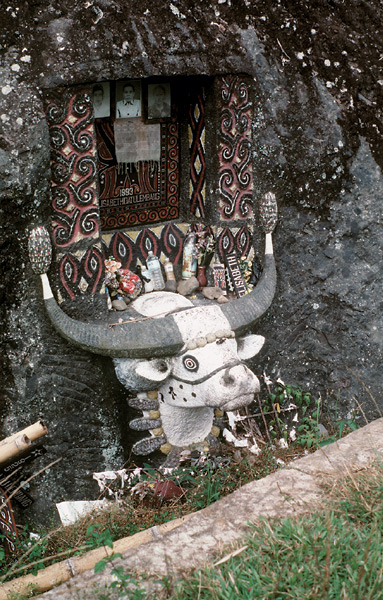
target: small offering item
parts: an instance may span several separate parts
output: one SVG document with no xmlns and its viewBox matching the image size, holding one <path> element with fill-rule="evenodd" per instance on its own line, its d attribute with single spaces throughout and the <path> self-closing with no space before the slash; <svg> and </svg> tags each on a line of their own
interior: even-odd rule
<svg viewBox="0 0 383 600">
<path fill-rule="evenodd" d="M 142 288 L 142 283 L 139 276 L 127 269 L 120 269 L 118 277 L 119 277 L 119 290 L 125 292 L 129 299 L 133 299 L 137 297 L 140 293 Z"/>
<path fill-rule="evenodd" d="M 225 267 L 226 266 L 222 263 L 217 262 L 213 264 L 213 270 L 214 286 L 221 289 L 223 294 L 226 295 L 227 293 L 226 286 Z"/>
<path fill-rule="evenodd" d="M 239 265 L 240 269 L 246 288 L 246 294 L 252 291 L 254 287 L 254 278 L 253 265 L 253 261 L 249 260 L 244 256 L 239 260 Z M 257 279 L 255 282 L 256 283 Z"/>
<path fill-rule="evenodd" d="M 143 280 L 145 293 L 148 293 L 153 291 L 154 289 L 154 285 L 150 275 L 150 273 L 146 266 L 141 266 L 141 279 Z"/>
<path fill-rule="evenodd" d="M 210 263 L 214 255 L 215 247 L 215 241 L 213 236 L 209 227 L 205 227 L 200 224 L 198 224 L 196 248 L 197 248 L 198 266 L 202 267 L 206 270 Z"/>
<path fill-rule="evenodd" d="M 189 233 L 186 238 L 183 251 L 182 279 L 188 279 L 196 275 L 197 267 L 197 258 L 196 241 L 196 237 L 195 233 Z"/>
<path fill-rule="evenodd" d="M 165 260 L 164 268 L 165 270 L 166 278 L 165 289 L 166 291 L 175 292 L 177 288 L 177 284 L 174 273 L 173 265 L 168 256 Z"/>
<path fill-rule="evenodd" d="M 190 226 L 197 230 L 188 232 L 184 246 L 183 261 L 182 278 L 185 279 L 196 276 L 200 284 L 199 287 L 200 290 L 207 285 L 207 270 L 214 255 L 215 243 L 214 237 L 210 228 L 201 224 Z"/>
<path fill-rule="evenodd" d="M 154 286 L 154 290 L 159 291 L 165 289 L 165 284 L 164 279 L 162 273 L 161 265 L 160 261 L 157 256 L 154 255 L 153 251 L 149 251 L 146 262 L 150 275 L 152 281 Z"/>
<path fill-rule="evenodd" d="M 123 303 L 127 304 L 141 293 L 143 285 L 140 277 L 128 269 L 121 269 L 121 263 L 110 257 L 105 263 L 106 272 L 105 283 L 113 309 L 123 310 Z M 115 301 L 123 301 L 116 305 L 114 303 Z M 110 305 L 108 301 L 108 305 L 110 309 Z"/>
<path fill-rule="evenodd" d="M 202 265 L 198 265 L 197 270 L 197 279 L 199 283 L 199 290 L 201 290 L 205 287 L 207 286 L 206 266 Z"/>
</svg>

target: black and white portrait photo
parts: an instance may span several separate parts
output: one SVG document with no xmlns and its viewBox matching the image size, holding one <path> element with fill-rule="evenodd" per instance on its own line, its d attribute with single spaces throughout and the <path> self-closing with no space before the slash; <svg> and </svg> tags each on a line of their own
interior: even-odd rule
<svg viewBox="0 0 383 600">
<path fill-rule="evenodd" d="M 148 119 L 158 119 L 171 117 L 171 100 L 170 83 L 159 83 L 157 84 L 148 84 Z"/>
<path fill-rule="evenodd" d="M 110 117 L 110 86 L 109 82 L 102 82 L 94 84 L 92 89 L 94 112 L 94 117 L 97 118 Z"/>
<path fill-rule="evenodd" d="M 120 118 L 141 117 L 141 82 L 138 80 L 129 80 L 116 83 L 116 119 Z"/>
</svg>

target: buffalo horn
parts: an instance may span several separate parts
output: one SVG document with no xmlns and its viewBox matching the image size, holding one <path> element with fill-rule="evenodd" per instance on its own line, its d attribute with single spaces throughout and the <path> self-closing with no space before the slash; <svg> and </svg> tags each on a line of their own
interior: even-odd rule
<svg viewBox="0 0 383 600">
<path fill-rule="evenodd" d="M 173 318 L 170 314 L 163 317 L 152 319 L 144 318 L 124 324 L 112 326 L 106 323 L 86 323 L 75 320 L 68 316 L 58 305 L 52 294 L 47 275 L 43 273 L 42 279 L 46 309 L 53 325 L 60 335 L 72 343 L 87 351 L 105 356 L 135 358 L 150 358 L 175 355 L 183 348 L 184 344 L 181 334 Z M 263 273 L 255 289 L 249 294 L 234 301 L 221 306 L 221 310 L 230 323 L 231 328 L 237 336 L 245 334 L 264 313 L 270 305 L 274 296 L 276 285 L 276 272 L 272 246 L 271 236 L 269 232 L 266 236 L 266 249 Z"/>
</svg>

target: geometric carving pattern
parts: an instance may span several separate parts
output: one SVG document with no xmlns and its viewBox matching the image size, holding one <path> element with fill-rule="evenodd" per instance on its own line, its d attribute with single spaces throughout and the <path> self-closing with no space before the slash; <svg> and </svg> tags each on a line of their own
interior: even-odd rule
<svg viewBox="0 0 383 600">
<path fill-rule="evenodd" d="M 252 165 L 252 133 L 251 129 L 252 115 L 252 105 L 249 99 L 249 92 L 250 86 L 245 77 L 238 75 L 226 75 L 217 79 L 220 85 L 220 121 L 219 144 L 219 210 L 222 220 L 245 219 L 252 217 L 252 190 L 253 186 Z"/>
<path fill-rule="evenodd" d="M 161 150 L 162 163 L 166 162 L 166 170 L 161 179 L 161 183 L 163 187 L 163 194 L 167 199 L 168 206 L 163 211 L 159 210 L 158 213 L 161 221 L 178 218 L 179 214 L 179 162 L 180 158 L 179 151 L 179 124 L 175 122 L 167 124 L 162 124 L 161 129 L 161 134 L 164 141 Z"/>
<path fill-rule="evenodd" d="M 248 257 L 251 252 L 252 255 L 252 242 L 253 234 L 252 227 L 243 226 L 238 228 L 227 228 L 227 227 L 220 229 L 217 233 L 216 252 L 220 260 L 224 262 L 226 255 L 235 251 L 238 258 L 244 257 Z"/>
<path fill-rule="evenodd" d="M 190 194 L 190 214 L 199 217 L 205 217 L 206 171 L 205 148 L 205 90 L 201 87 L 195 91 L 189 107 L 189 123 L 188 127 L 189 135 L 190 161 L 190 180 L 189 184 Z"/>
<path fill-rule="evenodd" d="M 100 244 L 96 244 L 84 251 L 79 251 L 72 253 L 66 253 L 57 257 L 58 263 L 59 281 L 58 283 L 60 300 L 73 300 L 75 296 L 93 295 L 102 289 L 104 278 L 104 255 Z"/>
<path fill-rule="evenodd" d="M 104 233 L 104 252 L 106 257 L 112 256 L 121 263 L 123 268 L 135 269 L 139 260 L 143 265 L 146 261 L 149 251 L 152 251 L 155 256 L 161 257 L 161 255 L 168 257 L 173 264 L 178 265 L 182 260 L 183 243 L 186 233 L 187 225 L 183 227 L 184 231 L 176 224 L 169 223 L 169 224 L 153 228 L 144 227 L 138 231 L 126 232 L 116 232 L 110 235 Z"/>
<path fill-rule="evenodd" d="M 182 257 L 183 245 L 187 231 L 197 231 L 197 224 L 179 223 L 170 223 L 165 225 L 154 227 L 145 227 L 139 230 L 124 232 L 105 233 L 103 239 L 104 253 L 106 257 L 112 256 L 121 263 L 123 268 L 135 269 L 138 261 L 144 264 L 150 250 L 163 261 L 167 256 L 173 264 L 178 265 L 182 264 Z M 207 229 L 208 233 L 216 239 L 216 252 L 221 262 L 224 262 L 224 256 L 228 253 L 235 251 L 238 258 L 249 257 L 252 253 L 253 225 L 245 225 L 241 227 L 232 228 L 226 227 L 218 228 L 216 234 L 214 226 Z"/>
</svg>

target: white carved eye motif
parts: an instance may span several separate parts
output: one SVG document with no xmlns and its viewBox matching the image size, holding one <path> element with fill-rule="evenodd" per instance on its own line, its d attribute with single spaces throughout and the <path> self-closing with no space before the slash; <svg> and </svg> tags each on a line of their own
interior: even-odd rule
<svg viewBox="0 0 383 600">
<path fill-rule="evenodd" d="M 183 364 L 186 369 L 194 372 L 198 371 L 199 365 L 199 364 L 196 358 L 190 355 L 185 355 L 183 358 Z"/>
</svg>

